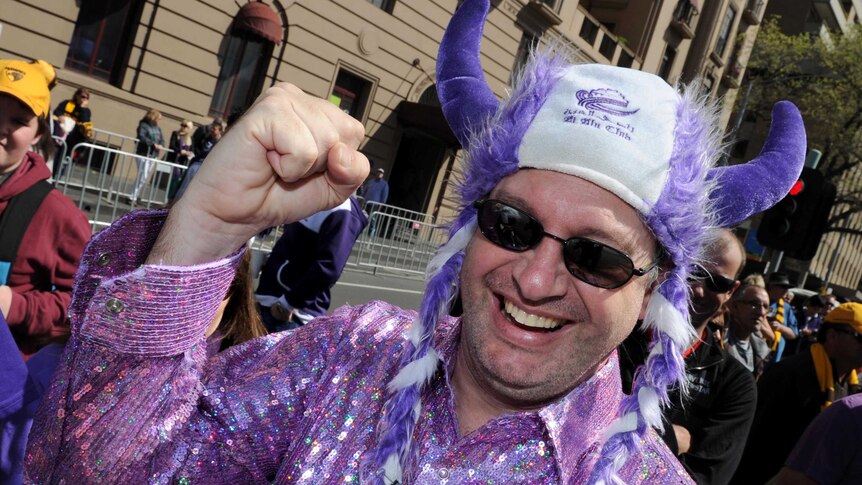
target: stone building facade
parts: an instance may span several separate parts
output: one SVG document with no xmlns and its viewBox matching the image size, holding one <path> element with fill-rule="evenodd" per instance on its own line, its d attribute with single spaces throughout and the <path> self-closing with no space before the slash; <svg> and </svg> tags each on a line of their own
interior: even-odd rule
<svg viewBox="0 0 862 485">
<path fill-rule="evenodd" d="M 434 67 L 439 40 L 460 0 L 269 0 L 245 3 L 238 0 L 0 0 L 0 57 L 41 58 L 59 68 L 54 102 L 68 98 L 79 85 L 90 88 L 95 128 L 133 136 L 138 121 L 150 107 L 164 113 L 162 127 L 167 136 L 184 117 L 202 125 L 215 116 L 227 117 L 246 108 L 260 91 L 281 80 L 293 83 L 311 94 L 329 99 L 366 124 L 367 138 L 362 148 L 376 166 L 386 169 L 392 191 L 389 203 L 444 218 L 451 213 L 450 180 L 459 175 L 459 146 L 443 121 L 436 97 Z M 726 121 L 767 1 L 757 0 L 493 0 L 482 46 L 483 65 L 491 88 L 502 97 L 529 49 L 540 43 L 567 46 L 576 59 L 631 67 L 659 74 L 671 83 L 701 79 L 710 93 L 726 100 Z"/>
</svg>

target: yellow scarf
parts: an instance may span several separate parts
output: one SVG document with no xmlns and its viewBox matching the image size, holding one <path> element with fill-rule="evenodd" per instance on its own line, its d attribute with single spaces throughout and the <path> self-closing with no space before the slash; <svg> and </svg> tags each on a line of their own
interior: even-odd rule
<svg viewBox="0 0 862 485">
<path fill-rule="evenodd" d="M 775 319 L 778 323 L 783 324 L 785 320 L 784 313 L 784 302 L 783 298 L 779 298 L 776 309 Z M 775 338 L 771 348 L 772 351 L 778 350 L 777 349 L 781 339 L 781 334 L 778 330 L 774 330 L 774 334 Z"/>
<path fill-rule="evenodd" d="M 821 411 L 830 405 L 834 399 L 834 381 L 832 365 L 824 346 L 820 343 L 813 343 L 810 348 L 818 381 L 821 391 L 825 396 L 825 402 L 821 407 Z M 855 386 L 859 383 L 856 370 L 851 370 L 847 379 L 848 384 Z"/>
</svg>

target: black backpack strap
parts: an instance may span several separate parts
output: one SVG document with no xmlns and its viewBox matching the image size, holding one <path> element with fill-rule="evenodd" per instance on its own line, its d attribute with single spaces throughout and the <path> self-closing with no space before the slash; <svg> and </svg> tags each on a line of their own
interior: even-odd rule
<svg viewBox="0 0 862 485">
<path fill-rule="evenodd" d="M 45 180 L 33 185 L 23 192 L 11 198 L 6 208 L 0 216 L 0 284 L 6 284 L 8 276 L 11 272 L 11 266 L 15 262 L 20 244 L 28 228 L 31 221 L 47 195 L 53 190 L 53 186 Z"/>
</svg>

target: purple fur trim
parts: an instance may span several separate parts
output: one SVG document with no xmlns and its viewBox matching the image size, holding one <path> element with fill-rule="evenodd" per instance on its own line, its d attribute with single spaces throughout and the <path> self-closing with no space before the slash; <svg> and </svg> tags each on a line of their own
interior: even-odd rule
<svg viewBox="0 0 862 485">
<path fill-rule="evenodd" d="M 369 467 L 381 480 L 382 468 L 390 455 L 397 454 L 403 470 L 409 458 L 411 440 L 417 417 L 413 412 L 415 405 L 421 401 L 421 393 L 427 382 L 422 382 L 394 392 L 384 405 L 385 413 L 379 429 L 380 437 L 376 448 L 365 456 L 370 463 Z M 451 257 L 429 281 L 425 293 L 420 309 L 419 318 L 422 328 L 422 338 L 416 348 L 408 340 L 402 352 L 400 368 L 425 356 L 432 346 L 434 329 L 444 310 L 448 309 L 449 304 L 457 293 L 458 278 L 463 260 L 463 250 Z M 459 228 L 453 225 L 452 234 Z"/>
<path fill-rule="evenodd" d="M 589 483 L 595 483 L 599 480 L 603 480 L 606 485 L 619 484 L 623 483 L 616 474 L 617 468 L 615 461 L 620 457 L 620 462 L 624 462 L 633 453 L 638 453 L 640 446 L 636 433 L 620 433 L 611 437 L 605 444 L 602 449 L 602 453 L 595 465 L 593 469 Z M 636 396 L 627 396 L 624 401 L 632 400 L 637 401 Z M 640 417 L 638 426 L 640 431 L 642 424 Z"/>
<path fill-rule="evenodd" d="M 657 389 L 659 398 L 663 403 L 667 403 L 667 391 L 668 387 L 678 385 L 683 386 L 684 382 L 679 381 L 679 375 L 685 376 L 685 366 L 679 350 L 674 341 L 663 334 L 659 334 L 656 338 L 662 346 L 663 352 L 660 356 L 656 356 L 647 360 L 645 364 L 646 370 L 644 374 L 645 383 Z"/>
<path fill-rule="evenodd" d="M 550 53 L 536 53 L 523 70 L 510 99 L 505 102 L 495 116 L 489 120 L 486 126 L 472 137 L 468 147 L 467 162 L 464 179 L 456 189 L 463 205 L 467 207 L 480 198 L 487 195 L 504 177 L 513 173 L 518 169 L 517 153 L 523 136 L 546 99 L 565 66 L 564 58 Z"/>
<path fill-rule="evenodd" d="M 714 227 L 713 213 L 708 197 L 712 187 L 707 181 L 708 170 L 716 161 L 720 152 L 719 138 L 714 121 L 715 108 L 711 105 L 704 106 L 695 98 L 696 94 L 687 93 L 681 98 L 677 111 L 677 124 L 674 131 L 674 146 L 670 162 L 671 167 L 666 184 L 658 201 L 646 219 L 647 224 L 674 265 L 667 278 L 659 287 L 659 291 L 688 321 L 689 307 L 689 289 L 687 283 L 688 270 L 700 260 L 702 250 L 710 228 Z M 680 383 L 684 381 L 685 376 L 683 372 L 679 376 Z"/>
<path fill-rule="evenodd" d="M 707 180 L 708 171 L 720 155 L 720 138 L 715 121 L 715 107 L 697 99 L 697 93 L 687 92 L 681 98 L 677 111 L 677 122 L 674 132 L 674 146 L 670 161 L 671 169 L 661 195 L 645 221 L 674 266 L 658 290 L 689 322 L 689 289 L 687 283 L 689 268 L 700 260 L 702 251 L 709 229 L 715 226 L 713 211 L 708 199 L 712 186 Z M 632 395 L 625 397 L 621 405 L 620 415 L 635 411 L 638 416 L 637 431 L 630 433 L 619 433 L 610 437 L 602 448 L 600 458 L 593 470 L 595 479 L 604 479 L 606 484 L 617 483 L 617 466 L 637 451 L 638 441 L 634 435 L 646 433 L 646 424 L 639 410 L 638 391 L 645 386 L 653 387 L 663 405 L 667 403 L 669 387 L 676 385 L 685 393 L 686 380 L 685 367 L 678 347 L 665 333 L 657 332 L 654 342 L 661 342 L 663 352 L 648 358 L 644 369 L 636 374 Z"/>
</svg>

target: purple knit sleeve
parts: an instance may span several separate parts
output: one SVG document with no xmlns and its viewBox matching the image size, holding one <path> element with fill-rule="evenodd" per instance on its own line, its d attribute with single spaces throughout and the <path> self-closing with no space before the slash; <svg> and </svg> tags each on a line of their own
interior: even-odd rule
<svg viewBox="0 0 862 485">
<path fill-rule="evenodd" d="M 172 483 L 193 477 L 195 481 L 245 483 L 261 481 L 277 471 L 278 455 L 284 451 L 271 441 L 274 434 L 288 435 L 305 406 L 305 394 L 275 395 L 276 371 L 279 384 L 299 382 L 313 372 L 302 366 L 284 369 L 284 363 L 299 361 L 281 335 L 254 340 L 207 360 L 203 335 L 234 275 L 239 253 L 220 261 L 191 267 L 141 266 L 163 224 L 165 212 L 132 213 L 96 236 L 86 250 L 76 280 L 71 311 L 72 336 L 34 423 L 27 454 L 26 482 L 45 483 L 63 480 L 67 483 Z M 302 357 L 316 361 L 325 357 L 306 355 Z"/>
</svg>

